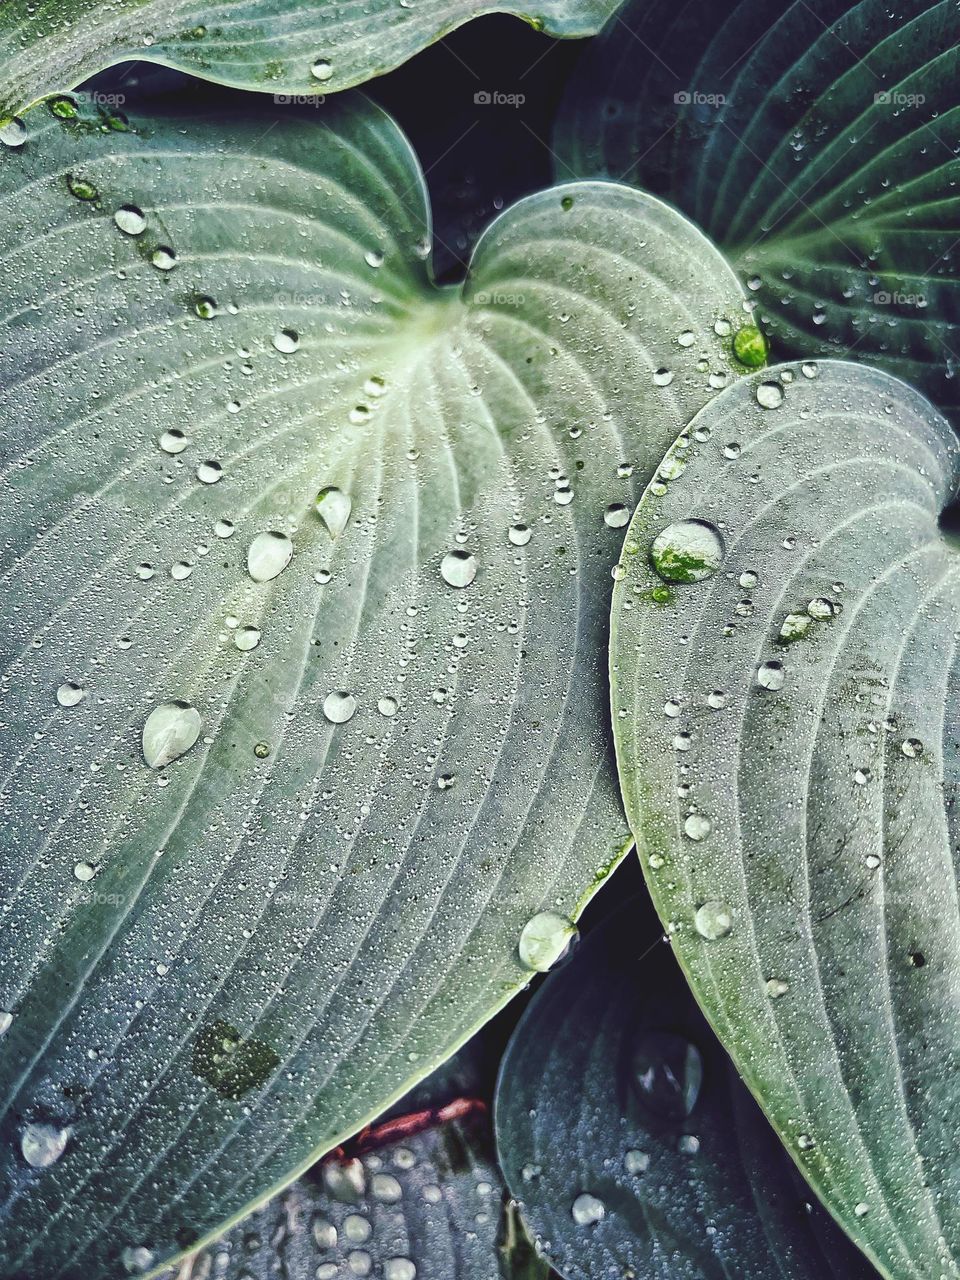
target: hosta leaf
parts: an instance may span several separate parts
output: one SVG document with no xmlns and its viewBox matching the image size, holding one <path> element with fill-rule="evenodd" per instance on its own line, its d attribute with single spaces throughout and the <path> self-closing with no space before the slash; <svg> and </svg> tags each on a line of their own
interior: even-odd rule
<svg viewBox="0 0 960 1280">
<path fill-rule="evenodd" d="M 759 1280 L 867 1280 L 876 1274 L 819 1206 L 811 1209 L 809 1191 L 706 1024 L 668 948 L 658 941 L 656 920 L 647 901 L 633 899 L 588 937 L 570 962 L 549 977 L 522 1018 L 503 1061 L 496 1108 L 497 1145 L 508 1185 L 522 1204 L 523 1217 L 561 1273 L 570 1280 L 633 1275 L 650 1280 L 716 1280 L 733 1275 Z"/>
<path fill-rule="evenodd" d="M 174 67 L 227 85 L 289 96 L 327 93 L 361 83 L 404 62 L 420 50 L 481 13 L 522 11 L 516 4 L 474 0 L 420 0 L 405 4 L 396 0 L 353 0 L 335 5 L 326 0 L 238 0 L 211 4 L 190 0 L 9 0 L 0 9 L 0 117 L 13 114 L 53 92 L 70 89 L 96 72 L 129 58 Z M 573 37 L 593 34 L 616 7 L 614 0 L 543 0 L 534 23 L 554 36 Z"/>
<path fill-rule="evenodd" d="M 218 120 L 174 117 L 116 133 L 85 113 L 63 121 L 45 111 L 0 169 L 0 249 L 4 261 L 0 420 L 4 426 L 4 884 L 9 929 L 0 947 L 0 1006 L 13 1014 L 2 1058 L 6 1273 L 78 1277 L 112 1273 L 124 1247 L 146 1247 L 160 1259 L 197 1242 L 362 1124 L 434 1067 L 527 981 L 567 941 L 568 924 L 627 846 L 606 726 L 605 635 L 611 576 L 637 481 L 731 369 L 729 326 L 741 319 L 742 295 L 720 255 L 677 213 L 625 187 L 582 183 L 527 199 L 489 228 L 464 287 L 437 289 L 425 261 L 429 230 L 421 174 L 399 130 L 362 99 L 279 123 L 238 100 Z"/>
<path fill-rule="evenodd" d="M 960 10 L 954 0 L 794 0 L 740 0 L 732 5 L 704 5 L 698 0 L 633 0 L 589 51 L 568 101 L 557 144 L 563 176 L 605 174 L 634 181 L 673 200 L 722 246 L 758 297 L 763 324 L 778 352 L 797 358 L 852 352 L 922 386 L 940 405 L 957 410 L 960 351 L 956 336 L 960 306 L 957 237 L 960 232 L 960 159 Z"/>
<path fill-rule="evenodd" d="M 661 493 L 648 489 L 627 535 L 625 576 L 615 590 L 611 647 L 615 732 L 626 804 L 652 892 L 695 992 L 792 1154 L 830 1209 L 888 1276 L 933 1279 L 954 1274 L 960 1251 L 957 1078 L 960 1044 L 955 795 L 957 786 L 956 641 L 960 611 L 957 552 L 939 534 L 938 514 L 960 478 L 960 447 L 946 423 L 918 393 L 882 372 L 838 361 L 768 370 L 725 392 L 692 421 L 689 448 L 671 453 L 680 475 Z"/>
</svg>

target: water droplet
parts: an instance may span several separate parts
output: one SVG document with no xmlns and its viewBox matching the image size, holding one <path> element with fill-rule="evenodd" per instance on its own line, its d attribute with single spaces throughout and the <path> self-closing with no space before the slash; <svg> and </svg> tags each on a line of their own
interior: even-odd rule
<svg viewBox="0 0 960 1280">
<path fill-rule="evenodd" d="M 150 256 L 150 260 L 152 265 L 159 270 L 164 271 L 172 271 L 177 264 L 177 256 L 173 249 L 167 246 L 159 246 L 153 250 Z"/>
<path fill-rule="evenodd" d="M 215 300 L 211 297 L 206 295 L 201 295 L 196 298 L 194 302 L 194 310 L 198 317 L 204 320 L 212 320 L 219 314 L 219 310 Z"/>
<path fill-rule="evenodd" d="M 11 1011 L 0 1009 L 0 1037 L 6 1034 L 13 1022 L 14 1016 Z"/>
<path fill-rule="evenodd" d="M 699 1153 L 701 1145 L 700 1140 L 697 1136 L 689 1134 L 685 1134 L 680 1136 L 677 1143 L 677 1149 L 681 1154 L 688 1155 L 695 1155 Z"/>
<path fill-rule="evenodd" d="M 825 597 L 815 597 L 807 604 L 807 613 L 816 620 L 826 620 L 841 613 L 841 605 Z"/>
<path fill-rule="evenodd" d="M 743 365 L 748 368 L 759 368 L 765 363 L 767 356 L 767 345 L 763 334 L 756 326 L 748 325 L 740 329 L 734 337 L 733 350 L 735 358 Z"/>
<path fill-rule="evenodd" d="M 378 250 L 367 250 L 364 255 L 364 259 L 367 265 L 376 270 L 383 265 L 384 259 L 384 254 Z"/>
<path fill-rule="evenodd" d="M 378 700 L 377 708 L 381 715 L 389 718 L 394 716 L 398 709 L 398 705 L 397 700 L 392 697 L 384 697 Z"/>
<path fill-rule="evenodd" d="M 678 335 L 677 342 L 681 347 L 688 348 L 694 344 L 695 340 L 695 333 L 688 329 L 683 331 Z"/>
<path fill-rule="evenodd" d="M 283 328 L 273 335 L 271 341 L 276 350 L 284 354 L 294 354 L 300 347 L 300 337 L 298 332 L 291 328 Z"/>
<path fill-rule="evenodd" d="M 293 543 L 287 535 L 278 531 L 269 531 L 257 535 L 250 544 L 247 554 L 247 569 L 250 576 L 254 581 L 265 582 L 276 578 L 290 563 L 293 553 Z"/>
<path fill-rule="evenodd" d="M 519 523 L 511 526 L 508 531 L 508 539 L 514 545 L 520 547 L 525 546 L 531 541 L 532 531 L 526 524 Z"/>
<path fill-rule="evenodd" d="M 60 1127 L 47 1123 L 27 1123 L 22 1131 L 20 1143 L 22 1155 L 28 1164 L 35 1168 L 46 1168 L 52 1165 L 60 1158 L 69 1142 L 72 1132 L 70 1127 Z"/>
<path fill-rule="evenodd" d="M 357 706 L 357 700 L 353 693 L 345 691 L 332 691 L 325 698 L 323 704 L 323 713 L 327 720 L 334 724 L 343 724 L 350 720 L 356 712 Z"/>
<path fill-rule="evenodd" d="M 190 750 L 198 740 L 202 725 L 200 714 L 194 706 L 183 700 L 175 699 L 160 704 L 151 711 L 144 725 L 142 736 L 142 748 L 145 761 L 153 769 L 162 768 Z"/>
<path fill-rule="evenodd" d="M 901 744 L 901 751 L 904 756 L 912 759 L 921 757 L 924 749 L 923 744 L 918 738 L 906 738 Z"/>
<path fill-rule="evenodd" d="M 772 999 L 777 999 L 781 998 L 789 992 L 789 985 L 786 981 L 776 978 L 770 978 L 765 982 L 765 987 L 768 997 Z"/>
<path fill-rule="evenodd" d="M 369 1240 L 372 1234 L 372 1226 L 368 1219 L 358 1214 L 348 1214 L 343 1221 L 343 1230 L 346 1240 L 355 1244 L 360 1244 Z"/>
<path fill-rule="evenodd" d="M 96 873 L 96 868 L 88 862 L 84 861 L 79 861 L 74 865 L 73 874 L 78 881 L 85 883 L 93 879 Z"/>
<path fill-rule="evenodd" d="M 860 1202 L 854 1207 L 854 1212 L 857 1217 L 863 1217 L 869 1213 L 869 1205 L 865 1202 Z"/>
<path fill-rule="evenodd" d="M 385 1204 L 396 1204 L 402 1199 L 402 1191 L 401 1184 L 392 1174 L 377 1173 L 371 1178 L 371 1191 L 375 1199 Z"/>
<path fill-rule="evenodd" d="M 636 1042 L 632 1057 L 632 1079 L 640 1102 L 657 1116 L 669 1120 L 682 1120 L 692 1113 L 700 1096 L 703 1080 L 703 1063 L 701 1055 L 694 1045 L 676 1033 L 649 1029 L 641 1033 Z"/>
<path fill-rule="evenodd" d="M 607 526 L 612 528 L 619 529 L 624 527 L 629 523 L 630 517 L 630 510 L 625 504 L 619 503 L 615 503 L 608 506 L 604 514 L 604 521 Z"/>
<path fill-rule="evenodd" d="M 454 549 L 445 554 L 440 565 L 440 572 L 443 579 L 448 585 L 458 588 L 465 588 L 473 582 L 477 574 L 478 564 L 476 557 L 471 553 L 463 549 Z"/>
<path fill-rule="evenodd" d="M 349 520 L 352 508 L 352 501 L 349 495 L 335 486 L 328 486 L 320 490 L 315 501 L 315 510 L 332 537 L 337 538 L 344 530 Z"/>
<path fill-rule="evenodd" d="M 214 484 L 220 481 L 223 475 L 223 469 L 221 464 L 215 460 L 209 459 L 202 462 L 196 469 L 196 477 L 201 483 L 208 484 Z"/>
<path fill-rule="evenodd" d="M 114 214 L 114 220 L 117 227 L 126 234 L 133 236 L 141 234 L 146 229 L 146 219 L 141 209 L 133 205 L 126 205 L 117 209 Z"/>
<path fill-rule="evenodd" d="M 99 191 L 95 184 L 79 175 L 67 174 L 66 180 L 69 191 L 76 199 L 86 202 L 98 200 Z"/>
<path fill-rule="evenodd" d="M 685 520 L 668 526 L 659 533 L 652 544 L 650 556 L 654 568 L 661 578 L 669 582 L 692 583 L 703 581 L 714 574 L 722 561 L 724 553 L 724 545 L 720 533 L 713 525 L 701 520 Z"/>
<path fill-rule="evenodd" d="M 634 1176 L 647 1172 L 651 1164 L 650 1156 L 645 1152 L 632 1148 L 625 1153 L 623 1162 L 625 1173 Z"/>
<path fill-rule="evenodd" d="M 333 68 L 330 62 L 324 59 L 318 59 L 311 65 L 311 73 L 314 78 L 321 82 L 327 82 L 333 77 Z"/>
<path fill-rule="evenodd" d="M 56 700 L 61 707 L 70 708 L 77 706 L 85 697 L 85 691 L 81 685 L 71 681 L 67 681 L 60 685 L 56 692 Z"/>
<path fill-rule="evenodd" d="M 227 539 L 233 536 L 236 530 L 234 524 L 228 520 L 218 520 L 214 526 L 214 532 L 217 537 L 223 539 Z"/>
<path fill-rule="evenodd" d="M 759 405 L 766 409 L 776 409 L 782 405 L 784 398 L 783 387 L 778 383 L 772 382 L 761 382 L 756 388 L 756 399 Z"/>
<path fill-rule="evenodd" d="M 656 386 L 669 386 L 673 381 L 675 376 L 673 371 L 665 367 L 659 367 L 653 375 L 653 380 Z"/>
<path fill-rule="evenodd" d="M 731 932 L 733 925 L 733 916 L 729 906 L 718 900 L 709 900 L 699 907 L 694 916 L 694 924 L 698 933 L 707 940 L 714 941 L 724 938 Z"/>
<path fill-rule="evenodd" d="M 193 571 L 194 566 L 186 561 L 174 562 L 170 569 L 170 576 L 177 581 L 183 581 L 189 578 Z"/>
<path fill-rule="evenodd" d="M 571 920 L 552 911 L 542 911 L 533 916 L 524 926 L 521 932 L 518 945 L 519 959 L 524 966 L 538 972 L 546 972 L 568 953 L 579 937 L 578 929 Z"/>
<path fill-rule="evenodd" d="M 393 1257 L 385 1260 L 383 1264 L 384 1280 L 416 1280 L 417 1272 L 416 1266 L 410 1259 L 403 1257 Z"/>
<path fill-rule="evenodd" d="M 713 827 L 710 821 L 705 815 L 698 813 L 692 813 L 684 820 L 684 832 L 688 838 L 696 842 L 703 841 L 710 833 Z"/>
<path fill-rule="evenodd" d="M 338 1242 L 338 1233 L 334 1224 L 327 1219 L 319 1216 L 313 1220 L 312 1227 L 313 1239 L 320 1250 L 329 1250 L 335 1248 Z"/>
<path fill-rule="evenodd" d="M 189 440 L 184 431 L 176 428 L 163 432 L 157 442 L 161 450 L 171 455 L 177 455 L 187 448 Z"/>
<path fill-rule="evenodd" d="M 813 1149 L 816 1145 L 815 1140 L 812 1136 L 806 1133 L 801 1133 L 798 1137 L 798 1146 L 801 1150 L 806 1151 Z"/>
<path fill-rule="evenodd" d="M 246 652 L 255 649 L 261 641 L 261 631 L 253 625 L 248 625 L 240 628 L 234 633 L 233 641 L 236 649 Z"/>
<path fill-rule="evenodd" d="M 589 1193 L 582 1193 L 574 1199 L 571 1209 L 571 1215 L 575 1223 L 579 1226 L 588 1226 L 598 1224 L 606 1214 L 606 1207 L 601 1200 Z"/>
<path fill-rule="evenodd" d="M 27 131 L 23 122 L 18 118 L 13 118 L 0 125 L 0 142 L 11 148 L 17 148 L 23 145 L 27 137 Z"/>
<path fill-rule="evenodd" d="M 437 781 L 437 786 L 439 790 L 448 790 L 454 786 L 456 781 L 456 775 L 452 773 L 446 773 L 438 776 Z"/>
<path fill-rule="evenodd" d="M 124 1268 L 129 1274 L 141 1274 L 153 1267 L 156 1261 L 156 1256 L 151 1250 L 143 1246 L 131 1246 L 123 1249 L 121 1256 L 121 1261 Z"/>
<path fill-rule="evenodd" d="M 766 689 L 776 691 L 783 687 L 785 679 L 785 669 L 780 662 L 773 660 L 761 664 L 758 670 L 756 678 L 757 684 Z"/>
</svg>

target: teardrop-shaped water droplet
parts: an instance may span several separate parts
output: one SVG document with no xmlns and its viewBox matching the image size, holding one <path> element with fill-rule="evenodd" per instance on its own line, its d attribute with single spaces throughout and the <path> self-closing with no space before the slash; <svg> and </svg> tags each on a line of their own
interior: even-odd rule
<svg viewBox="0 0 960 1280">
<path fill-rule="evenodd" d="M 160 704 L 151 711 L 144 725 L 142 736 L 142 748 L 145 761 L 152 768 L 162 768 L 191 749 L 198 740 L 202 724 L 201 717 L 196 708 L 186 701 L 175 699 Z"/>
<path fill-rule="evenodd" d="M 711 577 L 721 564 L 724 554 L 724 543 L 719 530 L 709 522 L 698 520 L 684 520 L 668 526 L 659 533 L 652 544 L 650 555 L 653 566 L 660 577 L 669 582 L 680 583 L 696 583 Z"/>
<path fill-rule="evenodd" d="M 265 582 L 276 578 L 290 563 L 293 553 L 293 543 L 287 535 L 278 531 L 269 531 L 257 535 L 250 544 L 247 555 L 247 567 L 250 577 L 256 582 Z"/>
<path fill-rule="evenodd" d="M 563 957 L 567 954 L 579 937 L 577 926 L 569 919 L 555 912 L 543 910 L 526 922 L 521 932 L 518 945 L 519 958 L 524 966 L 538 972 L 547 972 Z"/>
<path fill-rule="evenodd" d="M 332 537 L 337 538 L 344 530 L 349 520 L 352 508 L 352 501 L 349 495 L 335 486 L 328 486 L 320 490 L 315 501 L 315 508 L 321 520 Z"/>
<path fill-rule="evenodd" d="M 441 561 L 440 570 L 443 580 L 451 586 L 458 588 L 465 588 L 473 582 L 477 574 L 478 564 L 476 557 L 464 549 L 455 549 L 446 553 Z"/>
</svg>

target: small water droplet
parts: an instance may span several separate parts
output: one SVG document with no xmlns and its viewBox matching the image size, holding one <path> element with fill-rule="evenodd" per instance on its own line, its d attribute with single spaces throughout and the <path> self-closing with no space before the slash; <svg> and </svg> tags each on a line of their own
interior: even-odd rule
<svg viewBox="0 0 960 1280">
<path fill-rule="evenodd" d="M 201 717 L 196 708 L 186 701 L 175 699 L 160 704 L 151 711 L 146 720 L 142 733 L 142 747 L 144 758 L 149 767 L 156 769 L 163 767 L 184 754 L 192 748 L 198 740 L 202 725 Z"/>
<path fill-rule="evenodd" d="M 443 556 L 440 566 L 440 572 L 443 579 L 448 585 L 458 588 L 465 588 L 473 582 L 477 574 L 478 564 L 476 557 L 471 553 L 463 549 L 455 549 L 448 552 Z"/>
<path fill-rule="evenodd" d="M 720 532 L 710 523 L 699 520 L 684 520 L 668 526 L 659 533 L 652 544 L 650 556 L 654 568 L 660 577 L 669 582 L 680 583 L 696 583 L 711 577 L 720 565 L 724 555 L 724 544 Z"/>
<path fill-rule="evenodd" d="M 665 367 L 659 367 L 653 375 L 653 380 L 656 386 L 668 386 L 673 382 L 675 375 L 673 371 Z"/>
<path fill-rule="evenodd" d="M 357 706 L 357 699 L 353 693 L 346 691 L 332 691 L 325 698 L 323 704 L 323 713 L 327 720 L 334 724 L 343 724 L 350 720 L 356 712 Z"/>
<path fill-rule="evenodd" d="M 691 1156 L 699 1153 L 701 1145 L 700 1140 L 697 1136 L 689 1134 L 682 1134 L 678 1140 L 677 1145 L 677 1150 L 682 1154 Z"/>
<path fill-rule="evenodd" d="M 95 184 L 84 177 L 70 173 L 65 177 L 69 191 L 76 199 L 86 202 L 98 200 L 99 196 L 99 191 Z"/>
<path fill-rule="evenodd" d="M 777 978 L 770 978 L 765 982 L 765 987 L 768 997 L 772 999 L 777 999 L 781 998 L 789 992 L 789 984 L 784 980 Z"/>
<path fill-rule="evenodd" d="M 344 530 L 349 520 L 352 508 L 352 501 L 349 495 L 335 486 L 328 486 L 320 490 L 315 501 L 315 510 L 332 537 L 337 539 Z"/>
<path fill-rule="evenodd" d="M 283 328 L 274 334 L 271 341 L 276 350 L 284 354 L 293 354 L 300 348 L 300 337 L 298 332 L 291 328 Z"/>
<path fill-rule="evenodd" d="M 402 1188 L 398 1180 L 391 1174 L 378 1173 L 371 1178 L 371 1191 L 374 1198 L 383 1204 L 396 1204 L 402 1199 Z"/>
<path fill-rule="evenodd" d="M 398 709 L 398 705 L 397 700 L 392 697 L 384 697 L 378 700 L 378 710 L 381 715 L 390 718 L 394 716 Z"/>
<path fill-rule="evenodd" d="M 6 1034 L 13 1022 L 14 1016 L 11 1011 L 0 1009 L 0 1037 Z"/>
<path fill-rule="evenodd" d="M 571 920 L 552 911 L 541 911 L 527 921 L 521 932 L 518 945 L 519 959 L 524 966 L 537 972 L 547 972 L 563 957 L 568 953 L 579 937 L 579 931 Z"/>
<path fill-rule="evenodd" d="M 323 58 L 315 60 L 311 67 L 311 73 L 315 79 L 321 82 L 327 82 L 333 77 L 333 68 L 331 63 Z"/>
<path fill-rule="evenodd" d="M 276 578 L 290 563 L 293 553 L 293 543 L 287 535 L 278 531 L 269 531 L 257 535 L 250 544 L 247 555 L 247 569 L 250 576 L 254 581 L 265 582 Z"/>
<path fill-rule="evenodd" d="M 694 916 L 694 924 L 697 932 L 704 938 L 713 942 L 729 935 L 733 927 L 733 916 L 729 907 L 724 903 L 718 900 L 709 900 L 699 907 Z"/>
<path fill-rule="evenodd" d="M 223 475 L 223 469 L 221 464 L 217 460 L 208 459 L 199 464 L 196 470 L 196 478 L 202 483 L 211 485 L 219 482 Z"/>
<path fill-rule="evenodd" d="M 156 1261 L 156 1255 L 149 1249 L 144 1246 L 131 1246 L 123 1249 L 121 1256 L 121 1262 L 125 1270 L 132 1275 L 141 1274 L 153 1267 Z"/>
</svg>

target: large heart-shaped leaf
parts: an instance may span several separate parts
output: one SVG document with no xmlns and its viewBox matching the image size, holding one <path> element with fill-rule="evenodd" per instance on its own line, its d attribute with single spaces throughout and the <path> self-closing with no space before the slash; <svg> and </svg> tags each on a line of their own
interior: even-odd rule
<svg viewBox="0 0 960 1280">
<path fill-rule="evenodd" d="M 960 1061 L 960 959 L 955 858 L 958 739 L 955 648 L 960 606 L 957 552 L 940 535 L 937 516 L 960 477 L 960 447 L 947 424 L 919 394 L 884 373 L 838 361 L 772 369 L 726 391 L 694 419 L 688 437 L 668 457 L 677 479 L 647 491 L 627 535 L 624 576 L 615 589 L 611 651 L 615 732 L 626 804 L 652 892 L 698 997 L 791 1152 L 830 1209 L 888 1276 L 932 1279 L 955 1274 L 960 1248 L 958 1065 Z"/>
<path fill-rule="evenodd" d="M 568 1280 L 631 1275 L 651 1280 L 720 1280 L 728 1276 L 749 1276 L 753 1280 L 866 1280 L 877 1275 L 820 1207 L 811 1207 L 809 1191 L 706 1024 L 669 950 L 659 941 L 657 922 L 647 899 L 632 899 L 583 942 L 573 959 L 549 977 L 522 1018 L 503 1061 L 496 1108 L 497 1141 L 506 1179 L 539 1243 Z"/>
<path fill-rule="evenodd" d="M 185 70 L 221 83 L 286 96 L 325 93 L 355 85 L 400 65 L 421 49 L 480 14 L 494 12 L 523 13 L 517 3 L 476 0 L 358 0 L 333 5 L 327 0 L 226 0 L 211 4 L 192 0 L 7 0 L 0 10 L 0 117 L 10 116 L 53 92 L 70 89 L 101 69 L 129 59 L 144 60 Z M 554 36 L 573 37 L 594 34 L 616 7 L 615 0 L 542 0 L 533 23 Z"/>
<path fill-rule="evenodd" d="M 960 170 L 960 10 L 954 0 L 790 0 L 741 0 L 731 5 L 705 5 L 699 0 L 632 0 L 589 51 L 567 103 L 557 142 L 564 175 L 623 177 L 666 195 L 695 219 L 726 251 L 757 295 L 763 324 L 778 350 L 794 358 L 854 352 L 921 386 L 941 405 L 957 410 L 960 350 L 955 337 L 960 309 L 960 198 L 956 191 Z"/>
<path fill-rule="evenodd" d="M 40 114 L 0 169 L 4 595 L 4 880 L 8 927 L 0 952 L 0 1005 L 13 1015 L 3 1054 L 6 1273 L 74 1277 L 110 1274 L 125 1247 L 146 1248 L 160 1260 L 208 1235 L 352 1131 L 429 1071 L 565 946 L 575 916 L 628 844 L 607 738 L 605 645 L 611 576 L 635 490 L 675 433 L 733 372 L 729 328 L 743 320 L 740 288 L 716 250 L 675 212 L 627 187 L 581 183 L 524 200 L 487 231 L 463 288 L 435 288 L 426 263 L 429 230 L 422 176 L 401 134 L 362 99 L 279 124 L 244 100 L 218 119 L 169 118 L 117 132 L 95 115 Z"/>
</svg>

